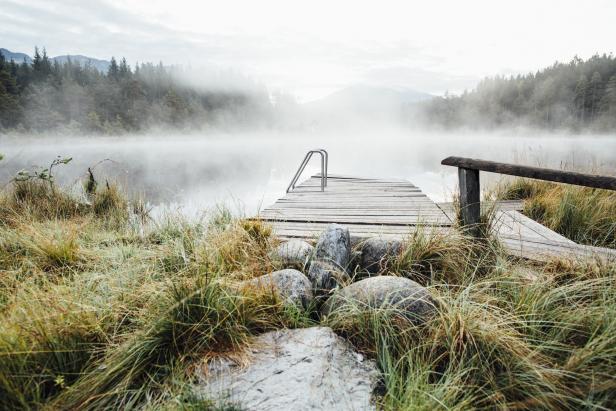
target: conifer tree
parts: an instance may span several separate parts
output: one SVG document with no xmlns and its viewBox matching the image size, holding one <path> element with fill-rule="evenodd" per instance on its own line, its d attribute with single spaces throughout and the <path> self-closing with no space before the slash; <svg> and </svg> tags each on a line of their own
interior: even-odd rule
<svg viewBox="0 0 616 411">
<path fill-rule="evenodd" d="M 588 81 L 586 75 L 582 74 L 579 79 L 576 85 L 575 94 L 575 102 L 580 121 L 584 124 L 586 117 L 586 113 L 588 90 Z"/>
<path fill-rule="evenodd" d="M 130 77 L 131 73 L 130 67 L 129 67 L 127 63 L 126 58 L 123 57 L 119 66 L 118 74 L 120 79 L 126 79 Z"/>
<path fill-rule="evenodd" d="M 119 77 L 119 68 L 116 59 L 112 56 L 108 70 L 107 76 L 112 79 L 117 81 Z"/>
</svg>

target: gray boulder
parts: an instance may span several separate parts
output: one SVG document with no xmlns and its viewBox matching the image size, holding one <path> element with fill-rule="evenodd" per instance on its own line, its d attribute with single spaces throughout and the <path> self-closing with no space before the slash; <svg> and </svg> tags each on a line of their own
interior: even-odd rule
<svg viewBox="0 0 616 411">
<path fill-rule="evenodd" d="M 316 245 L 315 259 L 328 262 L 342 270 L 346 270 L 351 257 L 351 242 L 349 230 L 341 225 L 335 224 L 330 224 L 321 235 Z"/>
<path fill-rule="evenodd" d="M 371 274 L 378 274 L 387 270 L 392 262 L 400 253 L 402 249 L 402 243 L 397 240 L 392 240 L 375 237 L 369 239 L 362 243 L 361 248 L 361 258 L 360 267 L 364 270 Z"/>
<path fill-rule="evenodd" d="M 314 253 L 314 247 L 305 241 L 295 239 L 284 242 L 274 249 L 270 255 L 271 259 L 277 264 L 284 268 L 294 268 L 302 271 L 308 267 L 309 267 Z"/>
<path fill-rule="evenodd" d="M 351 255 L 351 243 L 349 230 L 337 224 L 330 224 L 321 235 L 317 243 L 315 251 L 315 256 L 311 264 L 308 276 L 317 294 L 325 294 L 333 289 L 349 280 L 347 269 L 350 263 Z"/>
<path fill-rule="evenodd" d="M 357 309 L 391 309 L 404 315 L 415 323 L 420 323 L 426 320 L 436 312 L 436 303 L 426 288 L 411 280 L 403 277 L 387 276 L 375 276 L 357 282 L 336 291 L 321 307 L 321 314 L 327 316 L 346 312 Z"/>
<path fill-rule="evenodd" d="M 198 383 L 193 390 L 196 394 L 213 401 L 216 406 L 235 405 L 241 409 L 256 410 L 373 410 L 372 394 L 379 381 L 379 374 L 374 362 L 366 359 L 351 348 L 349 344 L 327 327 L 314 327 L 302 329 L 273 331 L 263 334 L 255 339 L 247 364 L 238 364 L 230 359 L 215 358 L 197 371 Z"/>
<path fill-rule="evenodd" d="M 308 273 L 308 277 L 313 287 L 314 291 L 317 296 L 321 296 L 327 294 L 339 286 L 343 286 L 350 283 L 350 277 L 346 272 L 327 262 L 315 260 L 312 263 Z"/>
<path fill-rule="evenodd" d="M 286 302 L 295 305 L 299 307 L 308 308 L 313 300 L 312 284 L 304 274 L 299 271 L 292 269 L 286 269 L 277 271 L 242 282 L 242 287 L 259 287 L 267 289 L 271 289 L 277 293 Z"/>
</svg>

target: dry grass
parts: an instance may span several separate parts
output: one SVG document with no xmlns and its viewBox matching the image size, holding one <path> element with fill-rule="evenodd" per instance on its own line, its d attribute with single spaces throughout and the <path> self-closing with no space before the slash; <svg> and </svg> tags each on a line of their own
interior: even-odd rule
<svg viewBox="0 0 616 411">
<path fill-rule="evenodd" d="M 607 190 L 596 189 L 524 179 L 517 179 L 512 182 L 501 187 L 499 195 L 501 199 L 524 199 L 524 213 L 539 222 L 570 239 L 578 243 L 616 248 L 616 192 Z"/>
<path fill-rule="evenodd" d="M 80 210 L 69 195 L 42 190 L 40 203 L 26 196 L 17 201 L 13 190 L 3 194 L 0 223 L 0 409 L 46 409 L 210 409 L 215 405 L 191 395 L 191 368 L 200 360 L 223 353 L 240 352 L 253 335 L 275 328 L 307 326 L 319 320 L 317 314 L 282 304 L 274 294 L 230 286 L 238 281 L 267 273 L 274 268 L 268 256 L 275 243 L 269 227 L 260 221 L 234 219 L 223 208 L 203 220 L 189 221 L 175 214 L 156 221 L 135 216 L 129 203 L 114 189 L 99 189 L 101 197 Z M 405 276 L 424 283 L 439 302 L 438 315 L 423 325 L 414 325 L 393 311 L 365 310 L 328 318 L 324 322 L 378 361 L 386 389 L 380 403 L 384 409 L 611 409 L 616 408 L 616 266 L 557 261 L 542 266 L 508 259 L 491 240 L 477 241 L 463 235 L 444 235 L 426 228 L 410 237 L 387 273 Z M 67 204 L 49 202 L 50 195 L 61 196 Z"/>
</svg>

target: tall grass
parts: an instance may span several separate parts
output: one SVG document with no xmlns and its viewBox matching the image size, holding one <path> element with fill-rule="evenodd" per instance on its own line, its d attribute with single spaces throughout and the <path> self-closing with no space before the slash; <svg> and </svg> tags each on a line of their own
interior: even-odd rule
<svg viewBox="0 0 616 411">
<path fill-rule="evenodd" d="M 152 395 L 151 391 L 159 388 L 163 380 L 178 363 L 188 364 L 189 358 L 194 361 L 217 352 L 236 351 L 246 344 L 250 334 L 291 325 L 292 319 L 279 301 L 269 299 L 267 294 L 239 295 L 227 289 L 218 282 L 209 280 L 202 284 L 185 284 L 172 288 L 162 305 L 168 307 L 157 314 L 156 318 L 148 328 L 138 333 L 121 345 L 111 350 L 101 363 L 96 363 L 82 379 L 58 399 L 56 404 L 62 408 L 99 409 L 116 409 L 138 404 L 144 398 Z"/>
<path fill-rule="evenodd" d="M 173 214 L 155 221 L 138 215 L 114 186 L 99 188 L 88 201 L 83 203 L 57 188 L 52 192 L 38 186 L 16 196 L 16 187 L 9 188 L 0 199 L 0 409 L 215 409 L 220 405 L 192 395 L 192 370 L 206 359 L 223 354 L 241 357 L 252 336 L 276 328 L 309 326 L 322 321 L 379 363 L 384 387 L 377 400 L 383 409 L 612 409 L 616 407 L 616 266 L 571 261 L 537 264 L 509 259 L 492 239 L 478 241 L 463 234 L 443 233 L 427 226 L 408 237 L 385 274 L 405 276 L 425 284 L 438 302 L 438 314 L 419 326 L 394 310 L 356 309 L 320 320 L 317 312 L 304 312 L 280 302 L 275 294 L 235 286 L 238 281 L 265 274 L 275 268 L 268 257 L 276 242 L 269 227 L 261 221 L 235 219 L 223 208 L 196 222 Z M 585 232 L 591 242 L 598 243 L 593 230 Z"/>
<path fill-rule="evenodd" d="M 433 277 L 429 284 L 432 294 L 439 300 L 439 314 L 429 322 L 420 326 L 411 324 L 402 314 L 391 310 L 358 308 L 327 319 L 327 324 L 352 341 L 360 349 L 376 358 L 384 376 L 385 394 L 381 404 L 387 409 L 612 409 L 616 404 L 615 378 L 616 344 L 614 313 L 616 309 L 616 267 L 576 266 L 564 272 L 539 271 L 536 280 L 530 282 L 511 265 L 493 267 L 491 272 L 480 278 L 474 276 L 481 268 L 464 270 L 457 279 Z M 476 256 L 466 261 L 470 266 L 483 264 Z"/>
<path fill-rule="evenodd" d="M 523 179 L 517 179 L 512 182 L 503 186 L 500 191 L 500 198 L 505 199 L 519 199 L 524 200 L 524 213 L 555 231 L 576 242 L 584 244 L 616 248 L 616 192 L 612 191 Z"/>
</svg>

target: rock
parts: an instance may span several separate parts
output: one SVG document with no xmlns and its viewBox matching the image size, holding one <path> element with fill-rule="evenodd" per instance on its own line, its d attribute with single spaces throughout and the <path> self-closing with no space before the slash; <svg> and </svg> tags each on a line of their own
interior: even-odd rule
<svg viewBox="0 0 616 411">
<path fill-rule="evenodd" d="M 364 270 L 371 274 L 378 274 L 384 272 L 388 267 L 393 259 L 395 259 L 400 253 L 402 249 L 402 242 L 395 240 L 389 240 L 376 237 L 366 240 L 361 247 L 361 258 L 360 267 Z"/>
<path fill-rule="evenodd" d="M 347 272 L 352 275 L 352 274 L 356 273 L 359 268 L 361 268 L 361 261 L 362 255 L 361 250 L 359 250 L 355 248 L 353 248 L 351 252 L 351 257 L 349 265 Z"/>
<path fill-rule="evenodd" d="M 333 315 L 338 312 L 344 312 L 346 308 L 358 307 L 394 309 L 402 313 L 415 323 L 421 323 L 430 317 L 436 310 L 436 303 L 426 288 L 411 280 L 403 277 L 387 276 L 376 276 L 361 280 L 337 291 L 322 305 L 321 315 Z"/>
<path fill-rule="evenodd" d="M 347 285 L 350 281 L 350 277 L 347 273 L 326 262 L 316 260 L 312 262 L 308 275 L 314 291 L 317 296 L 325 295 L 339 286 Z"/>
<path fill-rule="evenodd" d="M 346 271 L 351 255 L 351 241 L 349 231 L 348 229 L 337 224 L 330 224 L 321 235 L 317 243 L 315 253 L 315 259 L 321 261 L 326 261 L 343 271 Z"/>
<path fill-rule="evenodd" d="M 237 364 L 230 359 L 216 358 L 197 371 L 198 383 L 194 389 L 195 394 L 211 400 L 217 405 L 234 405 L 247 410 L 373 410 L 372 395 L 379 381 L 379 374 L 374 362 L 363 358 L 328 327 L 313 327 L 303 329 L 279 330 L 266 333 L 256 338 L 246 365 Z"/>
<path fill-rule="evenodd" d="M 315 251 L 315 256 L 312 262 L 308 274 L 308 279 L 312 282 L 316 295 L 325 294 L 332 290 L 349 279 L 347 269 L 349 265 L 351 256 L 351 245 L 349 230 L 337 224 L 330 224 L 321 235 L 317 243 Z"/>
<path fill-rule="evenodd" d="M 271 259 L 285 268 L 294 268 L 302 271 L 311 265 L 310 263 L 314 254 L 314 247 L 305 241 L 294 239 L 280 244 L 276 249 L 274 249 L 270 255 Z"/>
<path fill-rule="evenodd" d="M 280 296 L 284 300 L 299 307 L 308 308 L 313 300 L 312 284 L 304 274 L 294 269 L 286 269 L 277 271 L 242 282 L 242 287 L 254 287 L 273 288 Z"/>
</svg>

